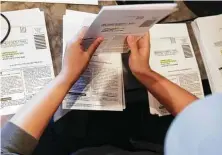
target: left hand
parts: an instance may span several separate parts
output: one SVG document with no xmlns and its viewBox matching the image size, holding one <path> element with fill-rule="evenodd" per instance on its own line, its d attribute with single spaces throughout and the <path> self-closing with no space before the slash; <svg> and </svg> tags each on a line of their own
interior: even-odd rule
<svg viewBox="0 0 222 155">
<path fill-rule="evenodd" d="M 82 40 L 86 31 L 86 29 L 83 29 L 78 36 L 78 37 L 76 41 L 71 40 L 67 45 L 65 53 L 63 60 L 63 64 L 61 74 L 63 74 L 65 76 L 66 80 L 69 80 L 69 82 L 74 83 L 76 79 L 78 79 L 83 72 L 87 67 L 90 60 L 93 54 L 96 50 L 97 48 L 103 40 L 103 38 L 101 37 L 97 38 L 89 47 L 85 52 L 82 46 Z"/>
</svg>

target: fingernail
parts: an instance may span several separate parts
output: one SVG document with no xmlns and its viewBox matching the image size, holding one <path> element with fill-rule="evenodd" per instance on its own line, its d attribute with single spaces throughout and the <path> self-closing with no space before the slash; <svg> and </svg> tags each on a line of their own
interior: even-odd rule
<svg viewBox="0 0 222 155">
<path fill-rule="evenodd" d="M 128 41 L 133 42 L 134 40 L 134 36 L 130 35 L 129 37 L 128 35 Z"/>
<path fill-rule="evenodd" d="M 103 41 L 103 37 L 100 37 L 98 38 L 100 43 L 101 42 Z"/>
</svg>

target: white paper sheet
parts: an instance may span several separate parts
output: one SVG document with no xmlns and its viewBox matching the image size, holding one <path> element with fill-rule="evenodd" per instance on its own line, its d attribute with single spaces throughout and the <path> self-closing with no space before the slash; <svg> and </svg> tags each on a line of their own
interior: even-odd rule
<svg viewBox="0 0 222 155">
<path fill-rule="evenodd" d="M 1 104 L 0 115 L 13 114 L 34 95 L 49 82 L 54 78 L 54 74 L 47 34 L 45 23 L 44 13 L 37 9 L 31 9 L 27 10 L 23 10 L 7 12 L 2 12 L 9 20 L 11 24 L 11 31 L 7 39 L 1 46 L 0 68 L 1 94 Z M 2 17 L 1 19 L 1 36 L 5 35 L 8 28 L 6 23 Z"/>
<path fill-rule="evenodd" d="M 186 24 L 156 24 L 150 29 L 151 39 L 151 48 L 150 61 L 150 65 L 152 69 L 165 77 L 174 83 L 180 86 L 198 97 L 202 98 L 204 95 L 201 80 L 200 74 L 196 60 L 187 29 Z M 169 113 L 149 92 L 149 98 L 150 110 L 151 114 L 156 114 L 160 116 L 168 115 Z"/>
<path fill-rule="evenodd" d="M 85 4 L 94 5 L 98 5 L 98 0 L 2 0 L 5 1 L 20 2 L 38 2 L 53 3 L 62 3 L 77 4 Z"/>
<path fill-rule="evenodd" d="M 127 52 L 128 48 L 125 40 L 126 36 L 130 34 L 140 36 L 144 35 L 144 33 L 148 31 L 151 26 L 169 14 L 175 11 L 177 6 L 176 4 L 150 4 L 148 5 L 137 5 L 115 6 L 106 6 L 102 8 L 97 17 L 93 22 L 90 27 L 84 38 L 86 47 L 98 36 L 101 36 L 105 38 L 105 41 L 99 46 L 98 51 L 109 52 Z"/>
<path fill-rule="evenodd" d="M 87 69 L 69 92 L 63 102 L 63 109 L 101 110 L 107 110 L 122 111 L 124 107 L 123 98 L 123 90 L 122 70 L 121 57 L 120 53 L 98 53 L 96 52 L 92 58 L 89 65 L 88 69 Z M 64 29 L 63 33 L 64 45 L 75 38 L 83 26 L 90 26 L 91 22 L 97 16 L 94 14 L 86 13 L 82 12 L 67 10 L 64 17 L 64 21 L 63 25 Z M 87 19 L 88 23 L 83 19 Z"/>
<path fill-rule="evenodd" d="M 200 50 L 203 60 L 207 74 L 209 81 L 212 93 L 221 92 L 222 92 L 222 13 L 221 15 L 213 16 L 198 18 L 193 22 L 192 23 L 192 27 L 196 36 Z"/>
</svg>

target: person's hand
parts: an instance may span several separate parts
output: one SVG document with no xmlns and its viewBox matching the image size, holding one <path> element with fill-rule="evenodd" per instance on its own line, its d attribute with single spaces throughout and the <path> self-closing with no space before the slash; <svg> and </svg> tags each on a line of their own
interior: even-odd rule
<svg viewBox="0 0 222 155">
<path fill-rule="evenodd" d="M 149 64 L 150 50 L 150 36 L 148 31 L 143 37 L 138 40 L 137 37 L 133 36 L 129 36 L 127 37 L 127 41 L 128 45 L 131 50 L 130 56 L 129 59 L 129 66 L 133 74 L 138 78 L 139 76 L 144 74 L 150 71 L 151 71 Z"/>
<path fill-rule="evenodd" d="M 80 33 L 77 38 L 76 41 L 72 40 L 68 43 L 66 48 L 65 55 L 64 55 L 62 68 L 61 75 L 62 73 L 65 77 L 67 81 L 68 80 L 73 83 L 74 81 L 74 80 L 78 79 L 87 67 L 90 60 L 93 54 L 96 50 L 97 48 L 103 40 L 103 38 L 101 37 L 97 38 L 89 47 L 85 52 L 82 45 L 83 38 L 86 31 L 86 28 L 84 28 Z"/>
</svg>

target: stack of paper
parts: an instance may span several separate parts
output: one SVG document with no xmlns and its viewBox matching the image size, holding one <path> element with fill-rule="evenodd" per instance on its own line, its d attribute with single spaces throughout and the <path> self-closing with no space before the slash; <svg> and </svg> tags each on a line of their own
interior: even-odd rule
<svg viewBox="0 0 222 155">
<path fill-rule="evenodd" d="M 151 46 L 150 65 L 152 69 L 165 77 L 174 83 L 200 98 L 204 97 L 200 74 L 194 52 L 192 47 L 187 29 L 186 24 L 157 24 L 150 29 L 151 37 Z M 150 110 L 151 114 L 156 114 L 160 116 L 167 115 L 170 113 L 149 93 L 149 98 Z M 170 94 L 170 89 L 169 92 Z"/>
<path fill-rule="evenodd" d="M 98 5 L 98 0 L 2 0 L 5 1 L 11 1 L 16 2 L 14 1 L 19 2 L 38 2 L 53 3 L 62 3 L 77 4 L 87 4 L 94 5 Z"/>
<path fill-rule="evenodd" d="M 220 15 L 198 18 L 193 22 L 192 23 L 192 27 L 194 31 L 196 39 L 197 39 L 200 50 L 203 60 L 207 74 L 212 93 L 221 92 L 222 92 L 222 14 Z"/>
<path fill-rule="evenodd" d="M 1 98 L 0 103 L 1 107 L 0 111 L 0 115 L 3 115 L 15 113 L 19 108 L 29 100 L 41 89 L 54 78 L 54 74 L 47 34 L 44 13 L 37 9 L 31 9 L 27 10 L 23 10 L 7 12 L 2 12 L 8 19 L 11 25 L 11 30 L 9 36 L 1 46 L 0 68 L 1 94 Z M 8 30 L 8 26 L 4 18 L 1 18 L 1 37 L 5 36 Z"/>
<path fill-rule="evenodd" d="M 102 53 L 96 52 L 93 56 L 87 69 L 80 78 L 75 84 L 69 92 L 63 102 L 63 109 L 71 109 L 94 110 L 105 110 L 122 111 L 125 107 L 124 95 L 123 86 L 123 79 L 121 57 L 121 53 Z M 83 26 L 90 26 L 91 22 L 96 16 L 97 15 L 93 14 L 82 12 L 67 10 L 63 18 L 63 31 L 64 47 L 63 54 L 65 51 L 65 46 L 68 42 L 76 37 L 81 30 Z M 83 22 L 86 18 L 89 23 Z"/>
<path fill-rule="evenodd" d="M 77 35 L 77 34 L 83 26 L 90 26 L 84 38 L 84 47 L 86 48 L 99 36 L 104 37 L 104 41 L 98 48 L 91 60 L 88 68 L 72 88 L 69 93 L 65 98 L 63 102 L 63 109 L 101 110 L 122 111 L 125 107 L 124 85 L 123 78 L 123 72 L 121 54 L 123 52 L 127 52 L 128 48 L 125 41 L 127 35 L 134 35 L 141 36 L 145 34 L 154 23 L 176 10 L 176 4 L 160 4 L 156 5 L 145 5 L 111 6 L 103 7 L 98 15 L 87 13 L 67 10 L 63 18 L 63 30 L 64 48 L 63 52 L 65 52 L 65 45 L 72 39 L 77 39 L 72 37 Z"/>
</svg>

